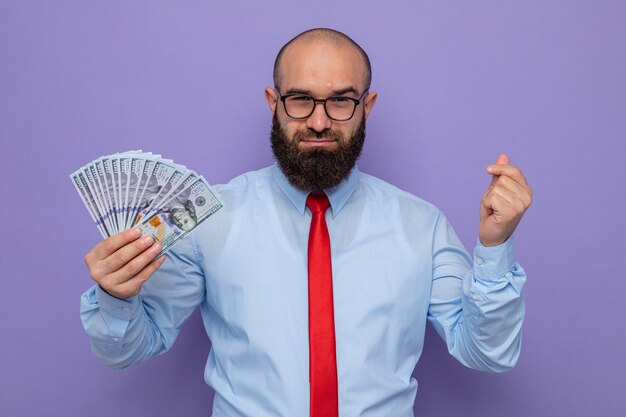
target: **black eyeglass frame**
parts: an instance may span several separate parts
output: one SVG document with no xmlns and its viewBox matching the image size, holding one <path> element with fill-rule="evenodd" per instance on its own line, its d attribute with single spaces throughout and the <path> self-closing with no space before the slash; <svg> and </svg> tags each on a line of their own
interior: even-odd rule
<svg viewBox="0 0 626 417">
<path fill-rule="evenodd" d="M 363 94 L 357 100 L 351 97 L 343 96 L 332 96 L 325 99 L 317 99 L 306 94 L 299 93 L 295 93 L 289 94 L 283 96 L 276 88 L 275 90 L 278 95 L 280 100 L 282 101 L 285 112 L 290 118 L 297 120 L 301 120 L 309 118 L 313 114 L 318 103 L 322 103 L 326 114 L 328 118 L 332 120 L 341 122 L 350 120 L 354 115 L 358 106 L 369 92 L 369 89 L 365 90 Z M 291 116 L 287 110 L 285 101 L 289 98 L 295 96 L 302 96 L 309 97 L 313 102 L 313 106 L 310 113 L 306 116 L 299 117 L 295 117 Z M 327 109 L 326 104 L 328 100 L 336 99 L 338 98 L 351 100 L 354 104 L 354 107 L 352 113 L 348 118 L 342 119 L 338 119 L 333 117 L 329 114 Z"/>
</svg>

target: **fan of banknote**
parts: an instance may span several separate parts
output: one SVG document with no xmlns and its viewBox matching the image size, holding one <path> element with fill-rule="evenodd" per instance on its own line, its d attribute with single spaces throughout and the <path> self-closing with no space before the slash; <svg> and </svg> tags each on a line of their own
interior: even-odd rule
<svg viewBox="0 0 626 417">
<path fill-rule="evenodd" d="M 150 234 L 162 244 L 162 249 L 158 256 L 165 252 L 197 226 L 222 207 L 222 201 L 218 195 L 210 186 L 202 176 L 187 168 L 152 153 L 139 151 L 128 151 L 99 158 L 73 172 L 70 177 L 88 211 L 101 234 L 105 238 L 136 225 L 142 230 L 142 234 Z"/>
</svg>

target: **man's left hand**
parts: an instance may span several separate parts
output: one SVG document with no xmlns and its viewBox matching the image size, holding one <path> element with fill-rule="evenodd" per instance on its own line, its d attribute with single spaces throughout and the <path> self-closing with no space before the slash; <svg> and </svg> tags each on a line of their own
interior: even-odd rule
<svg viewBox="0 0 626 417">
<path fill-rule="evenodd" d="M 481 244 L 485 246 L 494 246 L 505 242 L 512 234 L 525 212 L 532 203 L 532 190 L 528 184 L 521 170 L 509 164 L 509 159 L 507 155 L 503 154 L 498 156 L 495 164 L 487 166 L 486 171 L 493 176 L 491 183 L 481 200 L 480 209 L 480 222 L 478 234 Z"/>
</svg>

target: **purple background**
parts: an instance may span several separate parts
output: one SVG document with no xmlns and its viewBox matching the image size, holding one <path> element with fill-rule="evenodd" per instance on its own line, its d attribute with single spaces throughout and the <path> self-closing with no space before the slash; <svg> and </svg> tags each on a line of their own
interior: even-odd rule
<svg viewBox="0 0 626 417">
<path fill-rule="evenodd" d="M 262 95 L 264 86 L 270 85 L 273 60 L 281 44 L 308 27 L 331 26 L 347 32 L 367 50 L 374 66 L 373 86 L 380 98 L 369 120 L 366 147 L 359 167 L 435 203 L 446 213 L 468 248 L 474 247 L 478 217 L 478 201 L 490 179 L 482 169 L 504 151 L 523 169 L 535 192 L 535 201 L 517 232 L 516 255 L 529 274 L 522 357 L 515 370 L 498 376 L 465 369 L 447 354 L 444 344 L 429 329 L 425 351 L 414 373 L 420 383 L 415 409 L 417 416 L 624 416 L 624 293 L 625 220 L 626 58 L 626 3 L 622 1 L 404 1 L 390 2 L 325 1 L 255 2 L 229 1 L 0 1 L 0 135 L 2 154 L 0 278 L 0 416 L 209 416 L 212 393 L 202 380 L 209 344 L 196 311 L 170 353 L 122 372 L 109 370 L 93 356 L 78 317 L 79 296 L 91 283 L 82 258 L 100 237 L 67 176 L 71 171 L 101 155 L 131 149 L 152 150 L 194 168 L 215 184 L 273 162 L 268 142 L 270 114 Z"/>
</svg>

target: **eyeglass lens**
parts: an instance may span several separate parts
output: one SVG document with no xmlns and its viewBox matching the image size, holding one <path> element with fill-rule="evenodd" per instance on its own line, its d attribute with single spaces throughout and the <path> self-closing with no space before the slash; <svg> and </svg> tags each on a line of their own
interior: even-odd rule
<svg viewBox="0 0 626 417">
<path fill-rule="evenodd" d="M 341 97 L 331 97 L 324 102 L 326 112 L 329 117 L 336 120 L 347 120 L 351 118 L 354 112 L 356 106 L 355 102 L 349 99 Z M 316 103 L 311 97 L 302 95 L 297 96 L 292 96 L 285 99 L 285 110 L 290 117 L 297 118 L 304 118 L 308 117 L 313 113 Z"/>
</svg>

